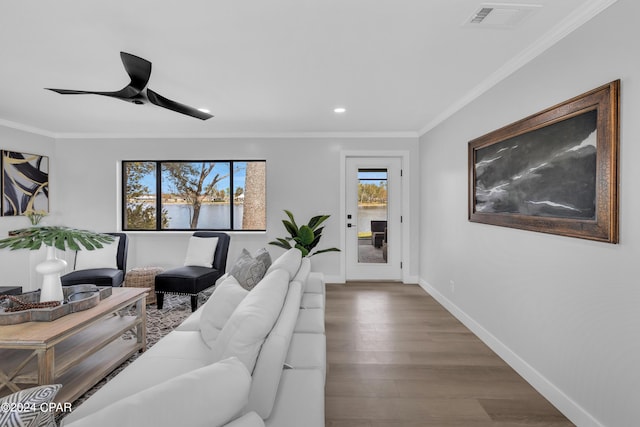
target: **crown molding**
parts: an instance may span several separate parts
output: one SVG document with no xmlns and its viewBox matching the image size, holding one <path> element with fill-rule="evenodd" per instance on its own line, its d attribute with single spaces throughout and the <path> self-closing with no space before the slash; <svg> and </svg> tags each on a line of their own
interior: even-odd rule
<svg viewBox="0 0 640 427">
<path fill-rule="evenodd" d="M 578 28 L 618 1 L 619 0 L 592 0 L 587 2 L 538 39 L 534 43 L 507 62 L 500 68 L 456 102 L 451 105 L 417 132 L 420 137 L 440 124 L 493 87 L 557 43 Z"/>
<path fill-rule="evenodd" d="M 27 125 L 20 123 L 7 120 L 3 119 L 0 119 L 0 126 L 1 126 L 17 130 L 39 135 L 55 139 L 56 138 L 56 134 L 46 130 L 32 126 Z"/>
<path fill-rule="evenodd" d="M 411 131 L 404 132 L 238 132 L 216 133 L 133 133 L 59 133 L 54 136 L 57 140 L 72 139 L 237 139 L 241 138 L 270 139 L 313 138 L 343 138 L 347 139 L 356 138 L 418 138 L 417 132 Z"/>
</svg>

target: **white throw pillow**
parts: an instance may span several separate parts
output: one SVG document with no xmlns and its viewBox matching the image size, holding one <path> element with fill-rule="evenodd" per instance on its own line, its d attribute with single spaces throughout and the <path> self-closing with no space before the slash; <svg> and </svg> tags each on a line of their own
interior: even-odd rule
<svg viewBox="0 0 640 427">
<path fill-rule="evenodd" d="M 302 255 L 301 251 L 295 248 L 291 248 L 275 260 L 271 265 L 267 271 L 267 274 L 277 269 L 283 269 L 287 271 L 289 275 L 289 280 L 291 280 L 296 274 L 300 266 Z"/>
<path fill-rule="evenodd" d="M 221 360 L 228 357 L 235 356 L 241 360 L 251 373 L 254 369 L 257 357 L 264 340 L 273 327 L 280 314 L 288 290 L 289 282 L 288 273 L 281 269 L 273 271 L 264 277 L 247 295 L 239 304 L 226 323 L 212 347 L 213 360 Z"/>
<path fill-rule="evenodd" d="M 185 259 L 184 266 L 199 266 L 211 268 L 213 263 L 214 254 L 217 246 L 218 241 L 218 237 L 201 237 L 191 236 L 189 241 L 186 258 Z"/>
<path fill-rule="evenodd" d="M 230 358 L 186 373 L 170 379 L 115 402 L 90 415 L 73 422 L 65 427 L 161 426 L 215 427 L 224 425 L 238 416 L 247 403 L 251 378 L 244 365 L 235 358 Z"/>
<path fill-rule="evenodd" d="M 225 280 L 216 286 L 214 291 L 202 308 L 202 312 L 200 318 L 200 330 L 202 338 L 207 345 L 211 347 L 226 323 L 236 308 L 249 292 L 249 291 L 243 288 L 233 276 L 228 276 Z"/>
<path fill-rule="evenodd" d="M 84 249 L 76 252 L 75 270 L 81 270 L 103 268 L 108 268 L 117 269 L 117 252 L 120 237 L 115 237 L 114 241 L 108 244 L 103 244 L 103 248 L 88 250 Z"/>
</svg>

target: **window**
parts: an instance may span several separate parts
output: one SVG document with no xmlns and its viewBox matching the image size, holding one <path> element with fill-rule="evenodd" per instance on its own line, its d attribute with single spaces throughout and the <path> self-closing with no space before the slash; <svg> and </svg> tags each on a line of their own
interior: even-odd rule
<svg viewBox="0 0 640 427">
<path fill-rule="evenodd" d="M 266 161 L 122 161 L 123 230 L 148 230 L 153 231 L 172 230 L 266 230 Z"/>
</svg>

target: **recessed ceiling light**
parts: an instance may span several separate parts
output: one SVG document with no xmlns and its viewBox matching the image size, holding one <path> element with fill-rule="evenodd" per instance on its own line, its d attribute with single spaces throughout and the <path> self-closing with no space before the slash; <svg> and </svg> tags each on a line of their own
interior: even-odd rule
<svg viewBox="0 0 640 427">
<path fill-rule="evenodd" d="M 338 113 L 339 114 L 344 113 L 346 112 L 346 108 L 342 107 L 338 107 L 333 109 L 334 113 Z"/>
<path fill-rule="evenodd" d="M 211 111 L 205 108 L 199 108 L 198 111 L 209 114 L 210 112 Z"/>
</svg>

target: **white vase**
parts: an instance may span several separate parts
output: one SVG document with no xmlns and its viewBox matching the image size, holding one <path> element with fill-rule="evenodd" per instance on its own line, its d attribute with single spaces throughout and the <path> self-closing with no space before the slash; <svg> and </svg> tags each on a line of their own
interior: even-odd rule
<svg viewBox="0 0 640 427">
<path fill-rule="evenodd" d="M 36 271 L 44 276 L 41 289 L 40 302 L 51 301 L 58 301 L 63 302 L 64 296 L 60 276 L 62 271 L 66 268 L 67 262 L 63 260 L 56 258 L 55 247 L 51 246 L 47 246 L 47 259 L 36 266 Z"/>
</svg>

